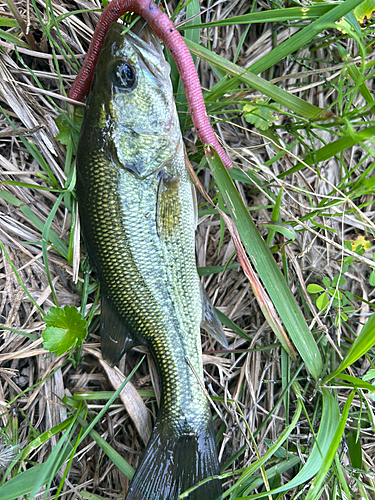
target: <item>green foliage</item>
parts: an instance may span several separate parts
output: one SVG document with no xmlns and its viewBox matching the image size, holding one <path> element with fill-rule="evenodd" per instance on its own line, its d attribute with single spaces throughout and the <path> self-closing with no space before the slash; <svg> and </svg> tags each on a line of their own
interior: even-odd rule
<svg viewBox="0 0 375 500">
<path fill-rule="evenodd" d="M 321 311 L 326 311 L 332 306 L 337 312 L 335 319 L 335 324 L 336 328 L 341 322 L 346 322 L 348 319 L 348 314 L 352 313 L 356 308 L 350 305 L 349 305 L 354 298 L 353 294 L 350 291 L 340 290 L 346 283 L 346 279 L 341 275 L 336 275 L 331 282 L 330 279 L 326 277 L 322 280 L 324 287 L 317 284 L 310 284 L 306 287 L 308 292 L 313 295 L 317 308 Z"/>
<path fill-rule="evenodd" d="M 82 123 L 83 119 L 83 115 L 79 111 L 75 111 L 72 116 L 72 120 L 68 119 L 68 115 L 62 114 L 57 117 L 55 121 L 57 126 L 60 131 L 56 138 L 60 143 L 67 146 L 71 140 L 76 146 L 78 143 L 79 133 Z M 73 153 L 74 155 L 76 151 L 76 147 Z"/>
<path fill-rule="evenodd" d="M 344 247 L 360 256 L 365 254 L 365 252 L 371 248 L 371 242 L 367 240 L 362 236 L 353 241 L 351 240 L 344 240 Z M 355 262 L 355 258 L 352 254 L 351 256 L 345 257 L 343 261 L 342 272 L 346 273 L 351 265 Z M 370 275 L 369 281 L 372 286 L 375 281 L 375 269 L 373 269 Z M 375 254 L 373 254 L 373 260 L 375 263 Z"/>
<path fill-rule="evenodd" d="M 43 333 L 44 348 L 59 355 L 61 355 L 77 346 L 81 345 L 87 334 L 87 326 L 86 322 L 76 308 L 71 306 L 66 305 L 64 309 L 57 307 L 51 307 L 49 311 L 44 317 L 46 327 Z"/>
<path fill-rule="evenodd" d="M 251 103 L 243 105 L 244 117 L 247 122 L 252 124 L 260 130 L 265 131 L 269 129 L 279 118 L 275 113 L 275 108 L 280 110 L 280 104 L 276 103 L 271 107 L 265 100 L 260 98 L 261 99 L 254 99 Z"/>
<path fill-rule="evenodd" d="M 375 4 L 374 0 L 365 0 L 354 9 L 354 14 L 356 18 L 360 23 L 364 23 L 365 19 L 370 20 L 374 11 L 375 11 Z"/>
</svg>

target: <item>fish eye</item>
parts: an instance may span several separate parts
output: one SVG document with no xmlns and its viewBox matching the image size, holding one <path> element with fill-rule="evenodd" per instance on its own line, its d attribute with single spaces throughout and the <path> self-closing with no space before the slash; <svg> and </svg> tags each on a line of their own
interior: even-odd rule
<svg viewBox="0 0 375 500">
<path fill-rule="evenodd" d="M 125 62 L 121 61 L 116 61 L 111 67 L 109 71 L 109 77 L 112 84 L 118 89 L 123 90 L 130 91 L 134 89 L 137 83 L 137 80 L 135 71 L 131 65 Z"/>
</svg>

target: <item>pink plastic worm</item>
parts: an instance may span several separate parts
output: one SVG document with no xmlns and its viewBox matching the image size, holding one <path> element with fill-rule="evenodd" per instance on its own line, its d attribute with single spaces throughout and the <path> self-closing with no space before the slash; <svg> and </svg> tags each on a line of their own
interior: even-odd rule
<svg viewBox="0 0 375 500">
<path fill-rule="evenodd" d="M 232 162 L 219 143 L 213 131 L 208 119 L 199 80 L 192 57 L 182 37 L 166 14 L 162 12 L 154 2 L 149 0 L 112 0 L 103 11 L 95 30 L 89 49 L 84 62 L 68 94 L 70 98 L 81 101 L 88 92 L 91 86 L 94 71 L 106 34 L 111 23 L 115 22 L 128 11 L 134 11 L 145 19 L 157 36 L 165 43 L 176 63 L 185 91 L 191 117 L 198 136 L 203 144 L 213 144 L 224 164 L 229 170 L 233 167 Z"/>
</svg>

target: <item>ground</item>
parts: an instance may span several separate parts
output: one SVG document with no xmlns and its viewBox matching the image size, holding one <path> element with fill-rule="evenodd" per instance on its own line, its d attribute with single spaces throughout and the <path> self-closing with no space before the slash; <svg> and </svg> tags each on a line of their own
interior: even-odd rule
<svg viewBox="0 0 375 500">
<path fill-rule="evenodd" d="M 291 295 L 272 297 L 282 319 L 294 296 L 303 315 L 306 330 L 287 332 L 294 342 L 295 360 L 287 355 L 270 324 L 266 321 L 248 278 L 238 264 L 234 239 L 215 208 L 211 208 L 199 194 L 199 218 L 196 239 L 197 263 L 202 282 L 216 308 L 227 317 L 223 321 L 229 345 L 227 351 L 202 331 L 202 344 L 206 386 L 212 402 L 224 490 L 230 499 L 244 498 L 288 484 L 279 498 L 375 498 L 375 423 L 371 384 L 375 377 L 373 360 L 374 264 L 374 103 L 372 2 L 362 2 L 368 10 L 352 12 L 359 1 L 347 0 L 339 6 L 348 10 L 328 22 L 325 17 L 337 4 L 258 1 L 191 2 L 174 16 L 175 25 L 214 23 L 199 30 L 185 30 L 185 36 L 209 49 L 205 52 L 192 46 L 211 121 L 235 164 L 231 178 L 291 290 Z M 47 498 L 121 498 L 133 468 L 145 447 L 133 421 L 153 423 L 157 412 L 158 382 L 154 362 L 145 349 L 134 350 L 121 360 L 119 368 L 126 376 L 145 358 L 130 381 L 141 397 L 131 420 L 120 397 L 101 413 L 123 379 L 102 366 L 98 333 L 98 286 L 82 244 L 74 194 L 74 157 L 79 119 L 62 119 L 68 108 L 66 93 L 77 72 L 71 54 L 81 63 L 99 15 L 91 11 L 64 18 L 71 10 L 100 8 L 100 4 L 86 1 L 21 3 L 1 6 L 0 38 L 1 164 L 0 212 L 1 269 L 0 412 L 0 468 L 5 482 L 27 470 L 35 469 L 35 498 L 43 498 L 46 483 L 34 465 L 45 463 L 43 471 L 51 481 Z M 43 349 L 44 315 L 55 305 L 77 307 L 90 324 L 82 347 L 57 356 Z M 203 158 L 203 150 L 188 119 L 176 72 L 172 73 L 187 151 L 205 189 L 219 206 L 234 215 L 222 186 Z M 14 8 L 26 24 L 37 46 L 31 48 L 16 21 Z M 240 224 L 235 222 L 254 266 L 257 260 Z M 175 1 L 163 6 L 169 15 L 176 11 Z M 311 360 L 302 346 L 307 342 L 315 354 Z M 214 58 L 215 54 L 237 65 L 236 69 Z M 85 429 L 97 417 L 94 428 L 82 439 Z M 349 362 L 335 373 L 342 357 Z M 72 460 L 55 467 L 64 455 Z M 271 280 L 280 279 L 272 267 Z M 314 22 L 315 32 L 307 31 Z"/>
</svg>

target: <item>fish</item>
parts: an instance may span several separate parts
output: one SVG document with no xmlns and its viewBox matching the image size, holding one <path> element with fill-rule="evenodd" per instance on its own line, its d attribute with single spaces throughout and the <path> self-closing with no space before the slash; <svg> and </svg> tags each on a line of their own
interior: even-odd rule
<svg viewBox="0 0 375 500">
<path fill-rule="evenodd" d="M 103 358 L 113 365 L 135 345 L 147 346 L 155 361 L 160 381 L 161 398 L 155 426 L 126 495 L 126 500 L 177 500 L 180 494 L 205 479 L 210 478 L 189 494 L 188 500 L 220 500 L 222 496 L 217 450 L 209 401 L 203 389 L 204 384 L 200 330 L 201 326 L 224 345 L 228 345 L 219 319 L 200 283 L 195 262 L 195 231 L 197 223 L 197 209 L 195 193 L 186 165 L 186 154 L 183 142 L 170 79 L 170 67 L 164 57 L 160 42 L 150 29 L 143 29 L 141 37 L 130 31 L 122 35 L 123 27 L 115 22 L 109 29 L 98 63 L 85 111 L 76 157 L 77 175 L 76 191 L 84 242 L 100 283 L 101 295 L 100 335 Z"/>
</svg>

